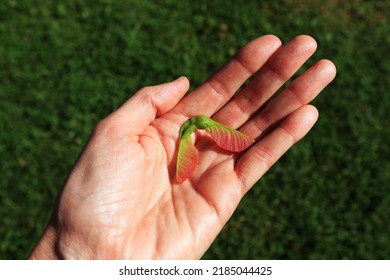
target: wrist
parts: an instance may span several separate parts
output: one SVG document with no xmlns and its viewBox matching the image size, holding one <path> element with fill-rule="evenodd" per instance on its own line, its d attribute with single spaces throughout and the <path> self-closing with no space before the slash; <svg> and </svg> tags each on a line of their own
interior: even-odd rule
<svg viewBox="0 0 390 280">
<path fill-rule="evenodd" d="M 56 232 L 53 226 L 49 225 L 48 225 L 40 239 L 33 249 L 28 257 L 28 259 L 33 260 L 56 260 L 63 259 L 57 247 L 56 242 L 57 238 L 56 237 Z"/>
</svg>

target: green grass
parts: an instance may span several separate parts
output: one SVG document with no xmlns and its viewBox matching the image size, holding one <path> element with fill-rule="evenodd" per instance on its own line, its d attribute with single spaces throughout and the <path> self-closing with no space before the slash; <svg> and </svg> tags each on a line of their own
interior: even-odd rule
<svg viewBox="0 0 390 280">
<path fill-rule="evenodd" d="M 390 152 L 389 145 L 390 93 L 389 49 L 390 41 L 390 1 L 339 0 L 325 1 L 259 1 L 255 0 L 239 1 L 121 1 L 111 0 L 99 1 L 9 0 L 0 3 L 0 243 L 0 259 L 24 259 L 45 228 L 56 195 L 96 122 L 114 110 L 140 87 L 165 82 L 185 74 L 195 88 L 241 46 L 260 35 L 271 33 L 277 35 L 285 42 L 299 34 L 310 34 L 318 40 L 318 51 L 304 68 L 321 58 L 333 59 L 338 69 L 338 77 L 314 103 L 320 110 L 319 122 L 306 138 L 284 156 L 249 193 L 204 257 L 212 259 L 390 259 Z"/>
</svg>

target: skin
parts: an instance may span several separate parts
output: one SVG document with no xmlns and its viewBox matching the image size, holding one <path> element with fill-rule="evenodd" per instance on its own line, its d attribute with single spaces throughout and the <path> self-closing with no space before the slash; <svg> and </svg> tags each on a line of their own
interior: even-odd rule
<svg viewBox="0 0 390 280">
<path fill-rule="evenodd" d="M 308 132 L 317 120 L 318 114 L 316 108 L 308 104 L 336 75 L 334 64 L 327 60 L 320 60 L 299 76 L 266 106 L 267 102 L 284 83 L 288 80 L 315 51 L 317 42 L 309 36 L 298 36 L 283 46 L 278 38 L 269 34 L 250 42 L 204 83 L 184 97 L 189 87 L 189 81 L 183 77 L 169 83 L 141 89 L 118 109 L 98 124 L 60 192 L 52 216 L 44 233 L 30 255 L 32 259 L 197 259 L 203 255 L 230 217 L 245 194 L 284 153 Z M 201 141 L 197 147 L 199 154 L 199 163 L 193 175 L 180 186 L 175 181 L 175 167 L 180 126 L 188 119 L 201 113 L 257 139 L 255 143 L 243 153 L 234 154 L 225 152 L 211 141 Z M 245 81 L 255 73 L 253 80 L 239 92 L 235 94 Z"/>
</svg>

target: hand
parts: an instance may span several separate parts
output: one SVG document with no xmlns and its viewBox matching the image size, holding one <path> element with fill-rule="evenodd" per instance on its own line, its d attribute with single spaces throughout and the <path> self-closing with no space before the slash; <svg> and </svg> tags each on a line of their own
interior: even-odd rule
<svg viewBox="0 0 390 280">
<path fill-rule="evenodd" d="M 258 38 L 246 45 L 224 66 L 190 94 L 183 98 L 189 87 L 188 80 L 183 77 L 169 83 L 141 89 L 117 110 L 99 123 L 64 185 L 51 219 L 42 237 L 32 252 L 29 258 L 106 259 L 199 259 L 206 251 L 236 208 L 241 198 L 288 149 L 308 132 L 317 120 L 317 110 L 308 103 L 334 78 L 336 71 L 331 61 L 321 60 L 298 77 L 270 103 L 268 102 L 278 89 L 288 80 L 315 51 L 316 43 L 310 36 L 299 36 L 283 46 L 276 36 L 269 35 Z M 175 182 L 175 168 L 180 125 L 188 119 L 199 114 L 210 116 L 215 120 L 256 138 L 256 143 L 243 153 L 237 154 L 227 153 L 206 139 L 198 142 L 199 164 L 193 176 L 180 185 Z M 245 81 L 256 72 L 254 79 L 236 95 L 235 94 Z"/>
</svg>

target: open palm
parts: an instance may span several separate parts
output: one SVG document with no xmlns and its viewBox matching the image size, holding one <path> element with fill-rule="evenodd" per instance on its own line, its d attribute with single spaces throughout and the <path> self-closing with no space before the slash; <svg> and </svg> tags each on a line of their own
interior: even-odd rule
<svg viewBox="0 0 390 280">
<path fill-rule="evenodd" d="M 234 211 L 242 197 L 282 154 L 307 133 L 316 121 L 318 114 L 316 109 L 308 104 L 335 76 L 334 64 L 326 60 L 319 61 L 297 78 L 277 96 L 273 96 L 315 51 L 317 43 L 309 36 L 300 36 L 283 46 L 276 36 L 268 35 L 259 38 L 249 43 L 203 84 L 183 98 L 189 87 L 188 80 L 182 77 L 170 83 L 141 89 L 117 110 L 98 124 L 64 186 L 48 227 L 32 253 L 30 258 L 137 259 L 194 259 L 202 256 Z M 199 153 L 199 163 L 195 172 L 188 180 L 179 185 L 175 180 L 175 168 L 180 125 L 188 119 L 201 114 L 210 116 L 215 120 L 237 129 L 255 138 L 256 142 L 244 152 L 235 154 L 222 150 L 206 137 L 194 135 Z M 253 79 L 240 92 L 236 93 L 246 80 L 255 73 Z"/>
</svg>

